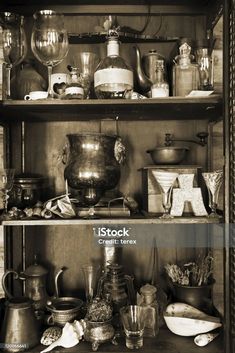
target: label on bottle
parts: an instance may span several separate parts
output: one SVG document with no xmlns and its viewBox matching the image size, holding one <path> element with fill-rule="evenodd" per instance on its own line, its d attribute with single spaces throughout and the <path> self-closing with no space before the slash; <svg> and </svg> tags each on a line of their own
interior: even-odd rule
<svg viewBox="0 0 235 353">
<path fill-rule="evenodd" d="M 82 95 L 84 94 L 84 91 L 82 87 L 81 87 L 71 86 L 73 87 L 68 87 L 65 89 L 65 93 L 66 95 L 68 94 L 75 95 L 73 94 Z"/>
<path fill-rule="evenodd" d="M 133 87 L 133 75 L 132 71 L 126 69 L 112 68 L 106 68 L 108 69 L 103 69 L 96 72 L 95 71 L 94 78 L 94 87 L 96 87 L 105 84 L 111 84 L 115 83 L 120 84 L 125 84 L 130 86 Z"/>
<path fill-rule="evenodd" d="M 169 95 L 169 89 L 161 87 L 152 87 L 151 90 L 151 94 L 152 98 L 159 97 L 168 97 Z"/>
</svg>

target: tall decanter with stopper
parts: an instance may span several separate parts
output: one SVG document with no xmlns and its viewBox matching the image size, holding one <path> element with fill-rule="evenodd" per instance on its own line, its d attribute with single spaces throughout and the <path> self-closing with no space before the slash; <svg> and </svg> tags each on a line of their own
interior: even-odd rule
<svg viewBox="0 0 235 353">
<path fill-rule="evenodd" d="M 133 89 L 133 73 L 132 69 L 128 66 L 124 60 L 119 54 L 119 45 L 118 34 L 117 30 L 109 30 L 107 41 L 107 56 L 101 61 L 96 70 L 94 76 L 94 83 L 95 93 L 98 99 L 124 98 L 126 93 L 127 92 Z"/>
</svg>

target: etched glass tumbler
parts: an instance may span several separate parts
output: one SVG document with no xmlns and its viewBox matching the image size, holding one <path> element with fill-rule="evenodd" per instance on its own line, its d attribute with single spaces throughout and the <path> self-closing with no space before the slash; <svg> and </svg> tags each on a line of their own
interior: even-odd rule
<svg viewBox="0 0 235 353">
<path fill-rule="evenodd" d="M 219 216 L 216 210 L 217 209 L 218 199 L 220 188 L 222 184 L 223 178 L 223 172 L 222 170 L 218 170 L 213 172 L 208 172 L 202 173 L 203 178 L 204 178 L 207 188 L 209 197 L 209 207 L 211 208 L 211 212 L 208 217 L 212 218 L 216 217 L 220 217 Z"/>
</svg>

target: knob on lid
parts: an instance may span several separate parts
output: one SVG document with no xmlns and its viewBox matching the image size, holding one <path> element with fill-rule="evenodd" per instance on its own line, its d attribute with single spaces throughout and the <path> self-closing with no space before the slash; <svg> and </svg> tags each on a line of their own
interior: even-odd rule
<svg viewBox="0 0 235 353">
<path fill-rule="evenodd" d="M 34 255 L 34 264 L 31 265 L 25 270 L 24 275 L 29 276 L 42 276 L 47 274 L 48 272 L 49 271 L 42 266 L 38 264 L 38 262 L 37 255 Z"/>
</svg>

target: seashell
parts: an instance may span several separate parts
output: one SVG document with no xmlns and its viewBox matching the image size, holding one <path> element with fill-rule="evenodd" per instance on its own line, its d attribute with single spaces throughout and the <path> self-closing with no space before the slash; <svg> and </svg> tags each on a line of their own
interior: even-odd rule
<svg viewBox="0 0 235 353">
<path fill-rule="evenodd" d="M 174 303 L 169 305 L 168 305 L 164 314 L 164 318 L 167 326 L 169 330 L 178 335 L 183 336 L 194 336 L 199 334 L 206 333 L 215 329 L 222 326 L 219 318 L 217 317 L 210 316 L 195 308 L 189 305 L 182 303 Z"/>
<path fill-rule="evenodd" d="M 219 334 L 220 333 L 207 333 L 205 334 L 201 334 L 195 337 L 194 339 L 194 343 L 198 346 L 203 347 L 205 346 L 215 339 Z"/>
<path fill-rule="evenodd" d="M 50 327 L 46 329 L 43 333 L 42 337 L 41 338 L 41 344 L 48 346 L 52 344 L 54 342 L 60 337 L 62 333 L 62 329 L 60 327 L 54 326 L 55 327 Z"/>
</svg>

